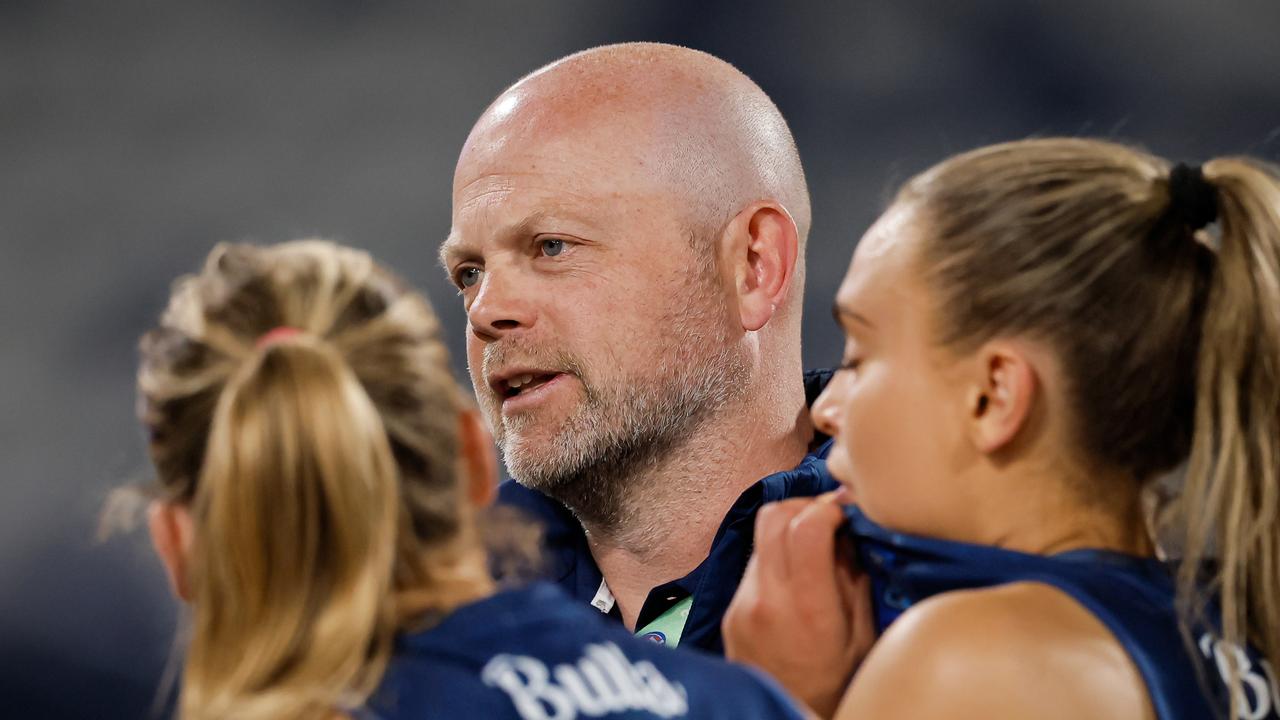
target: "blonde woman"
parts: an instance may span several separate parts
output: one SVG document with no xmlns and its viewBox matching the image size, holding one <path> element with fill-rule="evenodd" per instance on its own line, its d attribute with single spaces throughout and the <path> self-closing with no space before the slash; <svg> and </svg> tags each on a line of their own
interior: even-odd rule
<svg viewBox="0 0 1280 720">
<path fill-rule="evenodd" d="M 190 604 L 190 641 L 181 682 L 180 713 L 183 720 L 334 717 L 401 718 L 794 718 L 800 715 L 776 689 L 747 670 L 644 643 L 544 584 L 508 590 L 494 587 L 475 515 L 494 496 L 495 459 L 487 432 L 451 377 L 436 318 L 426 302 L 360 252 L 319 240 L 268 247 L 219 246 L 198 274 L 180 279 L 160 323 L 141 340 L 140 409 L 162 494 L 149 508 L 150 532 L 177 594 Z"/>
<path fill-rule="evenodd" d="M 791 502 L 759 518 L 757 555 L 727 620 L 729 655 L 768 667 L 818 710 L 844 718 L 1278 718 L 1280 650 L 1280 185 L 1273 171 L 1247 158 L 1216 159 L 1200 168 L 1178 165 L 1117 144 L 1079 139 L 1040 139 L 986 147 L 950 159 L 911 180 L 859 244 L 835 304 L 846 341 L 844 366 L 813 408 L 816 425 L 836 438 L 828 466 L 844 487 L 863 576 L 835 558 L 833 532 L 845 519 L 835 503 Z M 1185 486 L 1159 531 L 1184 553 L 1176 567 L 1157 560 L 1142 496 L 1153 480 L 1185 463 Z M 883 633 L 858 667 L 873 633 Z"/>
</svg>

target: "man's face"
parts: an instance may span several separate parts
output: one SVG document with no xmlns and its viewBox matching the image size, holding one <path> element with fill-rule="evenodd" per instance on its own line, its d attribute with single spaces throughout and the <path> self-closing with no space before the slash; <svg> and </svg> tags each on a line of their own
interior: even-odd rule
<svg viewBox="0 0 1280 720">
<path fill-rule="evenodd" d="M 733 332 L 726 286 L 716 269 L 713 238 L 691 232 L 686 205 L 658 181 L 641 156 L 599 134 L 568 134 L 539 143 L 507 135 L 468 142 L 455 179 L 452 233 L 442 252 L 449 276 L 459 288 L 468 314 L 467 354 L 472 383 L 514 477 L 578 507 L 598 503 L 605 514 L 615 511 L 620 488 L 609 485 L 608 476 L 624 476 L 636 463 L 652 461 L 734 393 L 746 369 L 738 334 Z"/>
</svg>

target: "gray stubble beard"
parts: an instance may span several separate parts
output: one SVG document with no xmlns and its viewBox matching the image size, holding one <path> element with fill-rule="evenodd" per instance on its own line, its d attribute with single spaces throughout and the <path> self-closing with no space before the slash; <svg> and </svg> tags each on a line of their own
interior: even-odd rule
<svg viewBox="0 0 1280 720">
<path fill-rule="evenodd" d="M 668 319 L 672 332 L 666 336 L 658 373 L 650 378 L 632 379 L 605 389 L 596 385 L 570 357 L 560 360 L 581 382 L 584 398 L 578 410 L 563 421 L 550 440 L 554 447 L 538 449 L 520 433 L 520 419 L 505 427 L 500 408 L 491 420 L 509 472 L 520 483 L 560 501 L 587 527 L 604 534 L 632 523 L 634 511 L 644 503 L 649 490 L 645 478 L 693 438 L 701 426 L 724 411 L 745 393 L 751 363 L 743 348 L 730 342 L 723 332 L 707 338 L 706 328 L 717 327 L 724 305 L 710 309 L 687 308 Z"/>
</svg>

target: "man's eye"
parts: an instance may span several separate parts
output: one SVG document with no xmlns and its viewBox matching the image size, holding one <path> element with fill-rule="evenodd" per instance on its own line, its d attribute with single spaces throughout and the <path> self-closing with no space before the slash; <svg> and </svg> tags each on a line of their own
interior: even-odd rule
<svg viewBox="0 0 1280 720">
<path fill-rule="evenodd" d="M 482 272 L 479 268 L 472 266 L 468 266 L 460 269 L 456 272 L 456 282 L 460 288 L 469 288 L 475 285 L 479 282 Z"/>
<path fill-rule="evenodd" d="M 562 253 L 565 248 L 565 241 L 560 239 L 545 239 L 540 241 L 540 248 L 545 256 L 556 256 Z"/>
</svg>

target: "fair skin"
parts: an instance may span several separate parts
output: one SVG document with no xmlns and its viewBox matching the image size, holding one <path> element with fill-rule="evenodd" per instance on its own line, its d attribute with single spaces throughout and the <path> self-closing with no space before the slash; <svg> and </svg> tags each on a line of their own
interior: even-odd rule
<svg viewBox="0 0 1280 720">
<path fill-rule="evenodd" d="M 623 47 L 554 65 L 509 88 L 481 117 L 461 153 L 454 181 L 452 231 L 440 250 L 442 261 L 459 290 L 468 316 L 467 355 L 478 400 L 501 443 L 512 474 L 524 482 L 560 455 L 574 457 L 594 430 L 592 397 L 624 393 L 659 394 L 671 391 L 673 369 L 700 368 L 727 362 L 726 379 L 712 384 L 725 401 L 698 416 L 610 485 L 616 500 L 605 508 L 529 483 L 567 504 L 583 523 L 590 548 L 628 627 L 633 627 L 650 588 L 686 575 L 704 559 L 724 514 L 744 489 L 768 473 L 792 467 L 803 457 L 813 433 L 805 411 L 799 344 L 798 270 L 808 202 L 734 158 L 751 156 L 741 148 L 727 155 L 722 170 L 731 182 L 717 197 L 730 206 L 707 209 L 685 181 L 699 176 L 670 152 L 670 133 L 733 139 L 708 102 L 705 114 L 691 95 L 691 77 L 699 94 L 716 97 L 759 91 L 748 80 L 687 51 Z M 636 67 L 635 53 L 655 53 L 654 66 Z"/>
<path fill-rule="evenodd" d="M 906 207 L 891 209 L 862 239 L 836 301 L 836 315 L 846 335 L 845 366 L 813 408 L 816 425 L 836 438 L 828 466 L 844 487 L 844 501 L 857 503 L 872 520 L 898 531 L 1045 555 L 1085 547 L 1151 555 L 1137 494 L 1115 490 L 1104 507 L 1087 493 L 1103 481 L 1113 488 L 1138 487 L 1132 478 L 1084 466 L 1076 458 L 1061 373 L 1053 350 L 1031 337 L 998 337 L 971 349 L 943 348 L 936 342 L 939 322 L 917 261 L 923 226 Z M 1143 681 L 1119 642 L 1092 614 L 1056 588 L 1031 582 L 939 595 L 908 610 L 870 649 L 868 602 L 826 589 L 825 600 L 809 600 L 818 614 L 807 622 L 853 629 L 824 638 L 815 635 L 800 654 L 787 639 L 799 631 L 789 614 L 769 610 L 790 598 L 780 584 L 755 581 L 750 574 L 833 577 L 844 562 L 811 538 L 835 531 L 839 513 L 812 501 L 798 501 L 758 519 L 782 540 L 761 545 L 725 623 L 727 655 L 764 666 L 822 715 L 846 718 L 892 717 L 1005 718 L 1155 718 Z M 841 701 L 839 688 L 853 677 Z"/>
<path fill-rule="evenodd" d="M 164 567 L 172 590 L 177 597 L 186 603 L 191 601 L 190 561 L 193 544 L 198 542 L 198 532 L 189 506 L 182 502 L 155 500 L 149 504 L 147 515 L 149 533 L 154 548 Z M 485 507 L 492 503 L 496 495 L 497 463 L 489 433 L 477 411 L 465 411 L 459 415 L 459 432 L 462 480 L 466 484 L 465 501 L 475 508 Z M 441 598 L 438 589 L 426 601 L 435 609 L 457 606 L 492 593 L 492 583 L 487 578 L 487 569 L 481 567 L 466 577 L 475 576 L 476 580 L 446 590 L 453 597 Z M 398 611 L 407 618 L 413 616 L 418 609 L 401 606 Z M 408 588 L 405 596 L 408 600 L 418 595 Z"/>
</svg>

